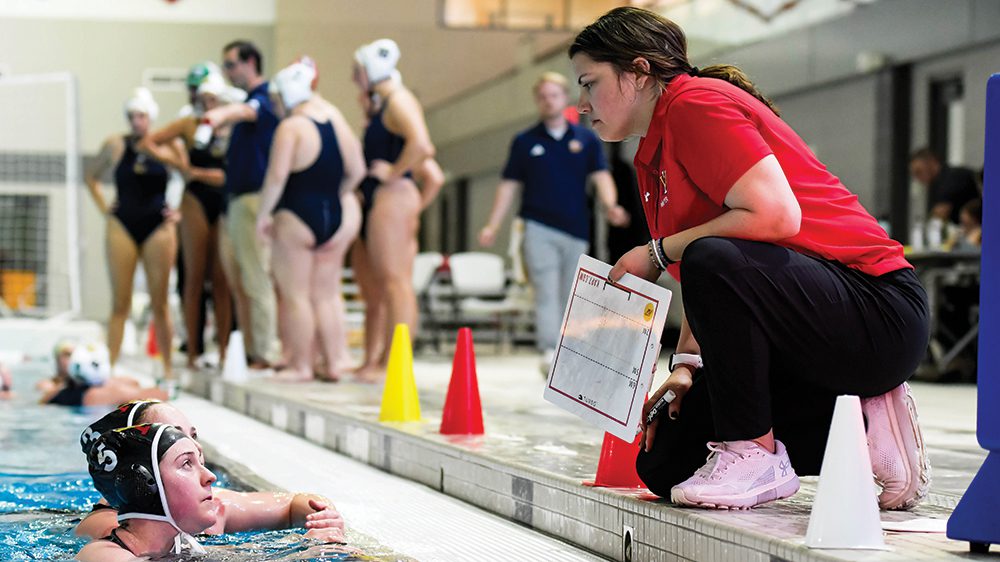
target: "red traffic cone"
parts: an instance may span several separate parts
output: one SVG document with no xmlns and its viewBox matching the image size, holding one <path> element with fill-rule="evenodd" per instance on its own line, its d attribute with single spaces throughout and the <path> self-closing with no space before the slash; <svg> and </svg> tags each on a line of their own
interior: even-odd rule
<svg viewBox="0 0 1000 562">
<path fill-rule="evenodd" d="M 584 481 L 585 485 L 597 487 L 626 488 L 645 488 L 645 484 L 640 479 L 636 470 L 635 463 L 641 444 L 642 434 L 637 435 L 635 440 L 631 444 L 609 433 L 605 434 L 596 476 L 594 481 Z"/>
<path fill-rule="evenodd" d="M 447 435 L 482 435 L 484 431 L 481 402 L 479 393 L 472 334 L 467 326 L 459 329 L 456 351 L 454 356 L 452 373 L 443 412 L 440 433 Z"/>
<path fill-rule="evenodd" d="M 147 340 L 146 344 L 146 348 L 147 356 L 152 357 L 159 357 L 159 352 L 156 339 L 155 326 L 153 322 L 150 322 L 149 327 Z"/>
</svg>

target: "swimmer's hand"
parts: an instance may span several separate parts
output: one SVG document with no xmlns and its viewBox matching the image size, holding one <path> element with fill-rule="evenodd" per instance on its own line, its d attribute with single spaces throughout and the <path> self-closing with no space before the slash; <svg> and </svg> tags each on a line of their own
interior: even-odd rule
<svg viewBox="0 0 1000 562">
<path fill-rule="evenodd" d="M 318 531 L 326 529 L 337 529 L 342 533 L 345 527 L 345 523 L 343 517 L 333 506 L 321 501 L 314 499 L 310 499 L 308 503 L 310 508 L 315 512 L 306 516 L 305 528 L 311 531 L 315 530 Z"/>
<path fill-rule="evenodd" d="M 659 277 L 661 273 L 650 259 L 648 245 L 643 245 L 634 248 L 625 254 L 618 260 L 609 273 L 608 279 L 614 282 L 619 281 L 624 274 L 628 273 L 649 281 L 654 281 Z"/>
<path fill-rule="evenodd" d="M 372 177 L 378 180 L 382 183 L 385 183 L 391 179 L 392 169 L 392 164 L 384 160 L 376 159 L 371 162 L 368 172 L 368 176 Z"/>
<path fill-rule="evenodd" d="M 270 241 L 273 237 L 273 218 L 269 213 L 258 217 L 256 228 L 257 235 L 261 241 Z"/>
<path fill-rule="evenodd" d="M 495 243 L 497 234 L 496 228 L 491 225 L 485 225 L 478 234 L 478 241 L 481 246 L 486 247 L 491 247 Z"/>
<path fill-rule="evenodd" d="M 615 205 L 615 206 L 608 208 L 606 213 L 607 219 L 610 225 L 621 228 L 627 227 L 630 223 L 631 218 L 628 212 L 620 205 Z"/>
<path fill-rule="evenodd" d="M 675 420 L 679 415 L 682 399 L 693 383 L 693 375 L 690 365 L 678 365 L 657 391 L 650 396 L 644 405 L 642 415 L 640 419 L 640 426 L 643 432 L 642 443 L 646 452 L 651 451 L 658 425 L 664 419 L 664 415 L 659 415 L 650 423 L 646 423 L 649 411 L 666 392 L 672 391 L 676 397 L 669 403 L 666 413 L 670 420 Z"/>
<path fill-rule="evenodd" d="M 334 528 L 323 528 L 321 529 L 310 529 L 304 535 L 306 538 L 318 540 L 327 543 L 336 543 L 345 544 L 346 540 L 342 529 Z"/>
<path fill-rule="evenodd" d="M 168 206 L 165 206 L 162 212 L 165 222 L 172 224 L 176 224 L 180 222 L 181 218 L 181 212 L 177 209 L 173 209 Z"/>
</svg>

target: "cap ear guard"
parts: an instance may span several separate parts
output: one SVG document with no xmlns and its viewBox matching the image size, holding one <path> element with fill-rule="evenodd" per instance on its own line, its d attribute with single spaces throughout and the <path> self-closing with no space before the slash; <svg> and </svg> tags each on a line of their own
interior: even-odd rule
<svg viewBox="0 0 1000 562">
<path fill-rule="evenodd" d="M 99 386 L 105 383 L 110 377 L 110 355 L 107 347 L 102 344 L 90 343 L 76 346 L 71 354 L 67 370 L 70 377 L 76 384 L 91 386 Z"/>
<path fill-rule="evenodd" d="M 146 400 L 136 400 L 121 404 L 111 411 L 84 429 L 80 437 L 81 448 L 84 454 L 88 455 L 95 442 L 105 432 L 138 424 L 142 412 L 149 406 L 162 403 L 158 400 L 150 399 Z"/>
<path fill-rule="evenodd" d="M 400 51 L 397 44 L 392 39 L 379 39 L 358 49 L 355 53 L 355 59 L 365 72 L 368 80 L 369 90 L 378 83 L 394 77 L 393 73 L 396 69 L 400 56 Z"/>
<path fill-rule="evenodd" d="M 271 86 L 279 94 L 286 109 L 289 110 L 311 98 L 313 94 L 312 87 L 317 75 L 314 67 L 302 62 L 296 62 L 278 72 L 272 80 Z"/>
</svg>

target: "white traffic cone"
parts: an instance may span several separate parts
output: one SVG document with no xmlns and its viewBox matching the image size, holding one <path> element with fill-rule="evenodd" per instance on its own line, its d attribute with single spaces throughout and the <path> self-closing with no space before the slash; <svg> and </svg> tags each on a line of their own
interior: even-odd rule
<svg viewBox="0 0 1000 562">
<path fill-rule="evenodd" d="M 223 369 L 223 380 L 230 382 L 241 383 L 248 380 L 248 366 L 246 360 L 245 350 L 243 337 L 241 332 L 237 330 L 231 333 L 229 338 L 225 356 L 225 363 Z"/>
<path fill-rule="evenodd" d="M 138 336 L 135 324 L 131 318 L 127 318 L 124 325 L 121 347 L 120 350 L 121 355 L 128 356 L 137 356 L 140 352 L 138 342 Z"/>
<path fill-rule="evenodd" d="M 883 537 L 860 401 L 858 396 L 838 396 L 805 541 L 806 546 L 813 548 L 844 549 L 886 549 Z"/>
</svg>

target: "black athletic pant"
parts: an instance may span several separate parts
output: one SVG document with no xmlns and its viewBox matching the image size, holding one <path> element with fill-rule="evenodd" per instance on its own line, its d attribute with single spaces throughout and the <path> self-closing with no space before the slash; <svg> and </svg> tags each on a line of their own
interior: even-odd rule
<svg viewBox="0 0 1000 562">
<path fill-rule="evenodd" d="M 691 476 L 706 461 L 706 442 L 746 440 L 762 436 L 771 429 L 786 446 L 793 465 L 799 475 L 819 474 L 836 396 L 843 394 L 875 396 L 895 388 L 910 376 L 924 356 L 928 341 L 928 309 L 924 290 L 912 270 L 905 269 L 873 277 L 835 262 L 816 259 L 773 244 L 709 236 L 692 242 L 685 251 L 681 271 L 684 306 L 689 325 L 700 346 L 705 367 L 697 373 L 692 387 L 683 399 L 677 421 L 661 416 L 653 451 L 639 453 L 636 469 L 652 492 L 668 497 L 670 488 Z"/>
</svg>

